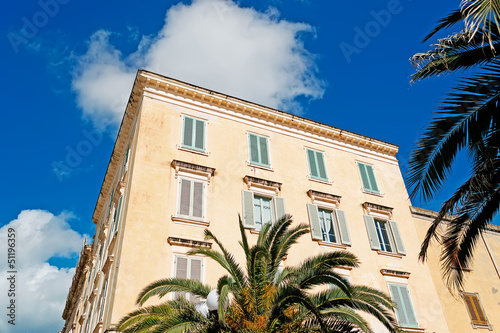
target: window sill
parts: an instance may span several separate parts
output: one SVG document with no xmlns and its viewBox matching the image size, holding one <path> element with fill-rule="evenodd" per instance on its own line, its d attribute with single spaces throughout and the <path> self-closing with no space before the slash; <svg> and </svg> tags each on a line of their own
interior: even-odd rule
<svg viewBox="0 0 500 333">
<path fill-rule="evenodd" d="M 318 179 L 308 176 L 308 178 L 311 182 L 312 181 L 328 185 L 332 185 L 333 183 L 333 181 L 324 180 Z"/>
<path fill-rule="evenodd" d="M 485 329 L 492 330 L 492 329 L 491 325 L 487 324 L 477 324 L 471 323 L 474 330 L 475 329 Z"/>
<path fill-rule="evenodd" d="M 210 223 L 209 221 L 208 221 L 186 217 L 175 216 L 171 216 L 171 220 L 176 223 L 194 226 L 205 227 L 209 227 Z"/>
<path fill-rule="evenodd" d="M 372 195 L 380 197 L 383 197 L 384 195 L 380 193 L 368 191 L 363 189 L 362 188 L 362 192 L 366 194 Z"/>
<path fill-rule="evenodd" d="M 252 228 L 247 230 L 251 231 L 250 232 L 250 234 L 258 235 L 260 232 L 260 230 L 254 229 Z"/>
<path fill-rule="evenodd" d="M 178 146 L 178 150 L 184 151 L 201 155 L 205 156 L 209 156 L 211 154 L 206 151 L 202 151 L 194 149 L 181 146 Z"/>
<path fill-rule="evenodd" d="M 426 332 L 425 328 L 408 327 L 402 326 L 398 326 L 402 331 L 407 332 L 424 333 Z"/>
<path fill-rule="evenodd" d="M 323 241 L 317 241 L 320 246 L 345 250 L 347 249 L 348 245 L 344 244 L 334 243 Z"/>
<path fill-rule="evenodd" d="M 247 162 L 247 166 L 256 168 L 268 171 L 274 172 L 274 169 L 272 167 L 268 166 L 261 165 L 250 163 L 252 162 Z"/>
<path fill-rule="evenodd" d="M 376 250 L 377 254 L 383 256 L 394 258 L 400 259 L 404 256 L 403 254 L 388 252 L 382 251 L 380 250 Z"/>
</svg>

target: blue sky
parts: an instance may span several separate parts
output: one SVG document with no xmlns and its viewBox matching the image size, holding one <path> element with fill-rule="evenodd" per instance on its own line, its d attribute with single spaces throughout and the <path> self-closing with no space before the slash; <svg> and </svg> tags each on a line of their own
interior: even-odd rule
<svg viewBox="0 0 500 333">
<path fill-rule="evenodd" d="M 235 2 L 219 0 L 130 2 L 59 0 L 31 0 L 20 2 L 10 1 L 0 14 L 2 74 L 0 94 L 3 102 L 1 116 L 2 156 L 0 188 L 0 243 L 4 244 L 5 232 L 8 227 L 16 227 L 19 247 L 19 288 L 26 288 L 19 296 L 19 323 L 13 327 L 0 320 L 0 332 L 53 332 L 62 328 L 61 314 L 76 260 L 84 238 L 95 233 L 91 217 L 113 146 L 115 134 L 138 67 L 287 111 L 297 112 L 308 118 L 399 145 L 399 160 L 404 173 L 410 151 L 453 81 L 451 77 L 432 78 L 415 84 L 408 83 L 414 70 L 407 59 L 428 47 L 420 42 L 439 19 L 460 5 L 458 0 L 427 2 L 415 0 L 363 1 L 260 0 Z M 414 200 L 413 205 L 436 210 L 467 172 L 459 172 L 433 202 L 425 203 Z M 44 313 L 36 314 L 36 301 L 47 304 Z M 3 257 L 0 261 L 0 272 L 6 271 Z M 4 293 L 5 283 L 0 281 L 0 293 Z"/>
</svg>

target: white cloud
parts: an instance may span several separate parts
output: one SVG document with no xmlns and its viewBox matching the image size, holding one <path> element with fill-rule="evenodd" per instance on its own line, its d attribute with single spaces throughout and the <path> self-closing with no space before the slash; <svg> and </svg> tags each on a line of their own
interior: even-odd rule
<svg viewBox="0 0 500 333">
<path fill-rule="evenodd" d="M 304 33 L 314 33 L 313 28 L 307 24 L 290 22 L 279 19 L 279 13 L 273 8 L 264 13 L 251 8 L 242 8 L 230 0 L 195 0 L 189 5 L 180 3 L 167 10 L 165 24 L 156 36 L 143 36 L 136 52 L 125 56 L 109 43 L 110 32 L 99 30 L 91 37 L 87 53 L 80 57 L 74 74 L 73 87 L 77 94 L 78 103 L 85 115 L 101 128 L 120 123 L 137 68 L 143 68 L 181 80 L 272 107 L 298 113 L 303 110 L 295 98 L 300 96 L 312 99 L 321 98 L 324 90 L 324 83 L 318 78 L 314 55 L 306 50 L 301 39 Z"/>
<path fill-rule="evenodd" d="M 72 214 L 64 213 L 56 216 L 46 211 L 38 210 L 23 210 L 16 219 L 0 228 L 0 244 L 4 244 L 2 252 L 7 253 L 7 238 L 11 228 L 15 230 L 16 250 L 15 274 L 16 278 L 16 293 L 15 297 L 16 311 L 15 326 L 8 324 L 9 319 L 6 315 L 6 302 L 11 300 L 6 294 L 9 287 L 9 283 L 6 278 L 11 270 L 7 265 L 6 257 L 0 261 L 0 290 L 2 294 L 2 318 L 0 322 L 0 332 L 13 333 L 23 333 L 34 332 L 41 333 L 56 332 L 62 329 L 64 322 L 61 318 L 68 292 L 74 272 L 74 268 L 59 268 L 51 265 L 46 261 L 55 257 L 74 257 L 78 255 L 81 249 L 84 237 L 70 227 L 68 220 L 72 218 Z"/>
</svg>

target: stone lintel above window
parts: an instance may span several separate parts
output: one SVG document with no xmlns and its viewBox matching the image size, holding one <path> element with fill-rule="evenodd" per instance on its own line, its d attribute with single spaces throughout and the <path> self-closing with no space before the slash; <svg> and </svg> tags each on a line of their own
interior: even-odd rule
<svg viewBox="0 0 500 333">
<path fill-rule="evenodd" d="M 325 203 L 335 206 L 337 209 L 340 203 L 341 196 L 336 195 L 322 192 L 310 189 L 307 193 L 307 194 L 311 199 L 314 204 L 318 204 Z"/>
<path fill-rule="evenodd" d="M 188 175 L 196 177 L 210 182 L 211 177 L 213 177 L 215 173 L 215 168 L 199 165 L 187 162 L 177 160 L 173 160 L 171 164 L 177 173 L 175 174 L 176 178 L 180 175 Z"/>
<path fill-rule="evenodd" d="M 277 182 L 263 179 L 247 175 L 243 178 L 245 183 L 248 187 L 248 190 L 255 191 L 259 191 L 269 192 L 269 194 L 278 195 L 281 189 L 282 183 Z"/>
<path fill-rule="evenodd" d="M 388 219 L 392 219 L 392 214 L 393 208 L 373 203 L 368 202 L 364 202 L 366 203 L 363 203 L 363 207 L 365 210 L 367 215 L 371 215 L 375 217 L 380 217 Z"/>
<path fill-rule="evenodd" d="M 211 249 L 212 244 L 209 242 L 196 240 L 177 237 L 168 237 L 167 241 L 170 245 L 174 245 L 187 247 L 200 248 L 204 248 Z"/>
<path fill-rule="evenodd" d="M 408 279 L 411 273 L 409 272 L 404 271 L 395 269 L 389 269 L 383 268 L 379 271 L 385 276 L 391 276 L 395 277 L 404 278 Z"/>
</svg>

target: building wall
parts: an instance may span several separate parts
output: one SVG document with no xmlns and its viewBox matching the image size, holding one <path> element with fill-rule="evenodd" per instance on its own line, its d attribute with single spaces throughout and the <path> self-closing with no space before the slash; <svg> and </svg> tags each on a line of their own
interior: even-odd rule
<svg viewBox="0 0 500 333">
<path fill-rule="evenodd" d="M 280 120 L 283 113 L 235 100 L 242 105 L 259 109 L 251 113 L 233 106 L 224 107 L 208 99 L 200 100 L 162 87 L 161 83 L 148 86 L 141 77 L 149 73 L 139 72 L 135 87 L 142 87 L 133 99 L 137 109 L 125 115 L 131 115 L 128 135 L 119 135 L 98 202 L 95 215 L 96 229 L 102 237 L 94 237 L 94 256 L 99 256 L 96 243 L 113 244 L 112 249 L 102 254 L 101 265 L 107 261 L 106 275 L 110 279 L 102 328 L 97 327 L 97 331 L 103 331 L 114 326 L 126 314 L 136 308 L 135 301 L 142 288 L 156 280 L 173 276 L 174 255 L 189 252 L 189 247 L 168 244 L 168 238 L 173 237 L 202 241 L 205 226 L 175 219 L 177 212 L 179 185 L 178 173 L 171 163 L 175 160 L 215 169 L 206 187 L 206 209 L 208 226 L 235 255 L 238 261 L 244 260 L 239 244 L 238 214 L 242 213 L 242 190 L 249 190 L 243 178 L 249 176 L 281 183 L 278 195 L 286 200 L 286 212 L 293 215 L 295 223 L 310 223 L 306 204 L 313 202 L 306 192 L 313 190 L 342 197 L 337 201 L 337 207 L 345 211 L 352 245 L 329 245 L 313 240 L 310 235 L 303 236 L 287 258 L 285 265 L 297 264 L 307 256 L 333 250 L 347 250 L 357 255 L 362 265 L 348 273 L 351 283 L 368 285 L 389 293 L 388 282 L 408 285 L 420 332 L 449 332 L 429 266 L 416 260 L 420 244 L 417 234 L 417 227 L 409 209 L 410 203 L 395 154 L 398 147 L 348 132 L 334 136 L 328 133 L 337 129 L 288 115 L 289 121 Z M 369 211 L 363 204 L 379 205 L 397 223 L 406 252 L 405 255 L 389 255 L 371 249 L 363 216 Z M 185 115 L 206 121 L 206 153 L 202 154 L 181 149 L 183 121 Z M 249 166 L 248 132 L 268 137 L 272 169 Z M 305 147 L 324 152 L 328 183 L 309 179 L 309 171 Z M 112 223 L 106 208 L 114 186 L 121 187 L 124 193 L 118 232 L 115 241 L 110 233 Z M 356 161 L 372 165 L 381 195 L 366 193 L 363 189 Z M 202 280 L 215 286 L 218 278 L 225 273 L 215 264 L 206 260 Z M 128 171 L 120 170 L 130 143 Z M 102 291 L 103 278 L 97 283 L 96 300 Z M 370 319 L 376 332 L 385 331 L 376 321 Z M 176 81 L 156 76 L 157 81 L 167 80 L 169 85 L 175 85 Z M 257 235 L 249 232 L 250 241 L 256 241 Z M 113 208 L 117 199 L 115 191 Z M 196 92 L 197 87 L 188 87 Z"/>
<path fill-rule="evenodd" d="M 459 333 L 485 331 L 498 331 L 500 326 L 500 277 L 498 269 L 495 265 L 499 262 L 500 256 L 500 227 L 490 226 L 479 239 L 476 246 L 471 271 L 467 273 L 463 291 L 467 293 L 478 294 L 490 327 L 474 328 L 472 321 L 461 293 L 450 293 L 441 274 L 440 264 L 439 260 L 441 249 L 435 244 L 429 248 L 427 264 L 429 266 L 434 283 L 438 292 L 439 299 L 445 314 L 450 331 Z M 436 213 L 420 209 L 412 208 L 419 240 L 423 241 L 428 228 Z"/>
</svg>

